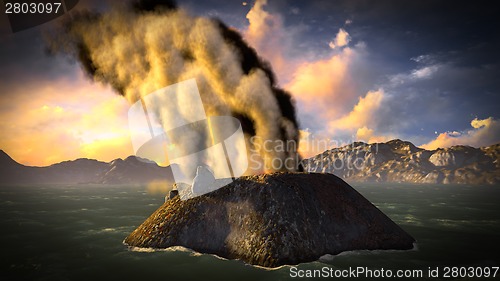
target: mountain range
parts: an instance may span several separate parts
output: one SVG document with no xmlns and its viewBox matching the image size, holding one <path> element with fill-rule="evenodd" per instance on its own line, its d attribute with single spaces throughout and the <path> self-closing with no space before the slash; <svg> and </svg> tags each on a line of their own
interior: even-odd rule
<svg viewBox="0 0 500 281">
<path fill-rule="evenodd" d="M 172 183 L 174 182 L 172 173 L 170 167 L 162 167 L 151 161 L 133 156 L 130 156 L 125 159 L 116 159 L 108 163 L 91 159 L 82 158 L 70 161 L 66 161 L 44 167 L 40 167 L 26 166 L 18 163 L 2 150 L 0 150 L 0 184 L 77 184 L 81 183 L 90 184 L 141 184 L 148 183 L 152 181 L 166 181 Z"/>
<path fill-rule="evenodd" d="M 476 148 L 468 146 L 455 146 L 433 150 L 427 150 L 417 147 L 409 142 L 396 139 L 383 143 L 377 143 L 369 144 L 361 142 L 356 142 L 342 147 L 329 150 L 303 161 L 304 166 L 306 171 L 313 172 L 332 173 L 349 182 L 395 182 L 418 183 L 455 184 L 500 184 L 500 143 L 486 147 Z"/>
<path fill-rule="evenodd" d="M 376 143 L 370 144 L 359 142 L 326 151 L 311 158 L 303 160 L 303 166 L 307 172 L 332 173 L 349 182 L 403 182 L 407 183 L 468 184 L 500 184 L 500 143 L 486 147 L 476 148 L 468 146 L 455 146 L 433 150 L 427 150 L 417 147 L 409 142 L 396 139 L 383 143 Z M 105 184 L 145 184 L 153 181 L 174 182 L 170 166 L 166 167 L 158 166 L 155 162 L 129 155 L 126 159 L 116 159 L 110 162 L 104 162 L 85 158 L 63 162 L 44 167 L 25 166 L 15 161 L 4 151 L 0 150 L 0 184 L 76 184 L 80 183 Z"/>
</svg>

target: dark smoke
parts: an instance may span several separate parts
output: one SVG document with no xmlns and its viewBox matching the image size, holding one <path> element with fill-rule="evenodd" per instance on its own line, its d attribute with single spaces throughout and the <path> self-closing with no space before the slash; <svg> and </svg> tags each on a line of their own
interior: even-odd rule
<svg viewBox="0 0 500 281">
<path fill-rule="evenodd" d="M 72 18 L 53 34 L 49 36 L 49 46 L 53 53 L 62 52 L 77 58 L 85 72 L 95 80 L 109 84 L 120 94 L 135 102 L 139 96 L 146 94 L 137 89 L 139 86 L 151 84 L 149 72 L 156 66 L 152 65 L 148 45 L 142 45 L 144 40 L 135 37 L 134 28 L 146 28 L 142 25 L 146 21 L 155 23 L 152 19 L 160 21 L 174 22 L 176 13 L 183 13 L 174 1 L 160 1 L 144 0 L 131 3 L 129 10 L 102 14 L 87 12 L 74 13 Z M 179 56 L 181 68 L 188 68 L 197 63 L 215 73 L 215 78 L 210 73 L 202 77 L 206 79 L 206 89 L 215 93 L 206 99 L 202 96 L 204 102 L 218 96 L 213 103 L 209 102 L 210 112 L 221 115 L 230 114 L 239 119 L 247 136 L 255 136 L 274 141 L 294 141 L 297 148 L 299 139 L 298 124 L 294 102 L 290 94 L 277 86 L 276 78 L 269 63 L 260 58 L 255 50 L 246 43 L 238 32 L 230 28 L 218 19 L 208 19 L 218 31 L 223 42 L 220 48 L 234 51 L 242 76 L 237 84 L 228 77 L 234 74 L 225 72 L 232 66 L 229 62 L 227 67 L 209 55 L 217 54 L 217 50 L 203 50 L 201 59 L 196 49 L 185 47 L 166 47 L 165 53 Z M 118 57 L 102 58 L 102 52 L 112 52 L 115 46 L 111 42 L 120 36 L 130 36 L 131 40 L 137 40 L 135 53 L 131 54 L 130 61 L 124 61 Z M 255 93 L 245 90 L 249 82 L 241 86 L 241 81 L 255 81 L 262 72 L 265 77 L 260 84 L 268 84 L 266 91 L 270 92 L 274 100 L 270 104 L 266 93 Z M 167 71 L 161 81 L 155 81 L 155 85 L 166 86 L 182 78 L 184 70 L 176 69 L 171 73 Z M 294 158 L 297 166 L 300 161 L 296 149 L 271 157 Z M 239 105 L 232 100 L 237 90 L 244 92 L 243 98 L 250 106 Z M 122 70 L 135 66 L 133 63 L 139 64 L 136 73 L 130 72 L 123 76 Z M 226 109 L 221 109 L 220 103 L 226 103 Z M 196 23 L 197 18 L 185 19 Z M 186 33 L 186 41 L 192 38 Z M 221 86 L 224 93 L 217 92 Z M 208 25 L 207 34 L 212 31 Z M 277 109 L 273 107 L 272 103 L 277 105 Z M 233 101 L 232 105 L 226 101 Z M 257 85 L 262 88 L 266 85 Z M 277 170 L 286 170 L 283 167 Z M 158 42 L 164 43 L 160 38 Z M 184 26 L 175 27 L 180 29 Z"/>
</svg>

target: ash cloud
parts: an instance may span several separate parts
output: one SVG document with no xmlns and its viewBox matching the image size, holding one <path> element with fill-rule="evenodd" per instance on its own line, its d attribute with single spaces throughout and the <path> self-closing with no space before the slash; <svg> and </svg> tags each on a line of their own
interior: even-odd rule
<svg viewBox="0 0 500 281">
<path fill-rule="evenodd" d="M 294 101 L 288 92 L 277 87 L 276 79 L 270 65 L 261 59 L 253 48 L 247 45 L 238 32 L 217 19 L 192 16 L 171 1 L 137 1 L 126 7 L 117 8 L 105 13 L 96 13 L 86 12 L 74 13 L 71 19 L 48 34 L 48 45 L 52 53 L 63 53 L 77 59 L 86 73 L 95 81 L 111 85 L 115 91 L 132 103 L 154 91 L 175 83 L 192 78 L 196 79 L 206 112 L 208 116 L 231 115 L 240 120 L 251 151 L 256 149 L 263 162 L 265 172 L 289 170 L 292 165 L 277 167 L 271 163 L 278 158 L 282 162 L 300 161 L 295 148 L 284 151 L 270 147 L 281 142 L 298 142 L 299 133 Z M 173 106 L 188 106 L 188 104 L 170 104 L 166 101 L 153 110 L 159 113 L 159 118 Z M 164 118 L 161 122 L 170 122 Z"/>
</svg>

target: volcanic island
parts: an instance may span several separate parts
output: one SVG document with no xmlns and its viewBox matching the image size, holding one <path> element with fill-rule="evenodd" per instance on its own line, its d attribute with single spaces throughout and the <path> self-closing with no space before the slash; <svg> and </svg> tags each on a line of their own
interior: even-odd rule
<svg viewBox="0 0 500 281">
<path fill-rule="evenodd" d="M 414 247 L 415 239 L 401 228 L 348 184 L 334 174 L 306 173 L 275 173 L 240 177 L 228 185 L 209 193 L 186 200 L 175 194 L 169 199 L 124 240 L 124 244 L 130 247 L 164 249 L 175 246 L 181 246 L 202 253 L 212 254 L 229 259 L 238 259 L 250 264 L 271 268 L 315 261 L 325 254 L 335 255 L 345 251 L 360 250 L 408 250 Z"/>
</svg>

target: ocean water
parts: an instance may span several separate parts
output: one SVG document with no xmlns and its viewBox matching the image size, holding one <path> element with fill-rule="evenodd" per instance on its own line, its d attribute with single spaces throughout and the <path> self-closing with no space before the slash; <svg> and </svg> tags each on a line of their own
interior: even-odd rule
<svg viewBox="0 0 500 281">
<path fill-rule="evenodd" d="M 382 184 L 352 184 L 355 188 L 413 236 L 417 239 L 417 248 L 409 251 L 360 251 L 343 253 L 336 256 L 325 256 L 316 262 L 301 264 L 294 268 L 287 266 L 272 270 L 252 266 L 236 260 L 225 260 L 212 255 L 194 253 L 187 250 L 173 250 L 153 252 L 139 252 L 130 250 L 122 244 L 123 239 L 163 203 L 163 195 L 147 194 L 145 186 L 20 186 L 0 187 L 0 280 L 239 280 L 306 280 L 311 278 L 291 278 L 291 271 L 323 269 L 345 270 L 361 267 L 374 270 L 423 270 L 423 278 L 391 278 L 391 280 L 425 280 L 429 270 L 438 267 L 441 272 L 445 266 L 484 267 L 500 266 L 500 187 L 491 186 Z M 359 276 L 350 280 L 362 280 Z"/>
</svg>

